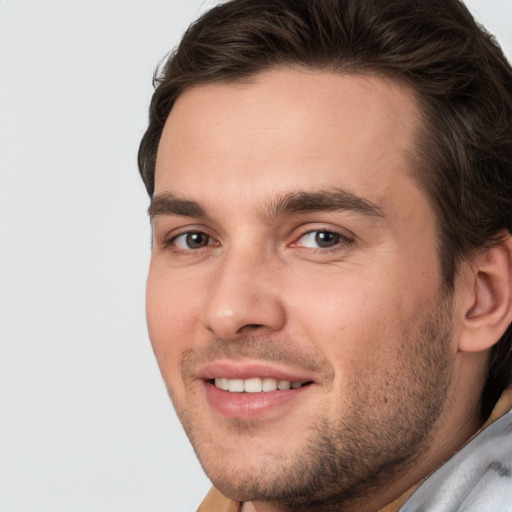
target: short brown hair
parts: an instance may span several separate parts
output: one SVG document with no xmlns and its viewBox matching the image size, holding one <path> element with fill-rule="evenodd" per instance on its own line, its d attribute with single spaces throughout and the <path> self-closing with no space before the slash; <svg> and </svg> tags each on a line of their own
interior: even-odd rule
<svg viewBox="0 0 512 512">
<path fill-rule="evenodd" d="M 444 282 L 452 291 L 458 263 L 477 249 L 486 249 L 498 241 L 506 231 L 512 232 L 512 70 L 497 43 L 473 18 L 460 0 L 232 0 L 211 9 L 189 27 L 177 48 L 157 71 L 154 78 L 156 88 L 151 102 L 148 128 L 141 142 L 138 157 L 139 169 L 149 195 L 153 196 L 156 155 L 163 127 L 177 97 L 185 90 L 195 85 L 242 80 L 273 67 L 298 66 L 348 73 L 378 73 L 407 83 L 417 92 L 424 120 L 424 129 L 417 148 L 417 177 L 429 197 L 437 216 L 439 237 L 439 250 Z M 511 327 L 492 349 L 487 382 L 482 397 L 482 414 L 486 416 L 502 391 L 512 380 Z"/>
</svg>

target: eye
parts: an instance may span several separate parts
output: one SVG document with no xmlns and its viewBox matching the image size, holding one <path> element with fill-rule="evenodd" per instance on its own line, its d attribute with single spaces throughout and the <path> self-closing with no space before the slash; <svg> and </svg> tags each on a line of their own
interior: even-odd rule
<svg viewBox="0 0 512 512">
<path fill-rule="evenodd" d="M 345 236 L 335 232 L 326 230 L 315 230 L 304 233 L 293 245 L 295 246 L 309 248 L 321 248 L 328 249 L 334 247 L 347 240 Z"/>
<path fill-rule="evenodd" d="M 170 242 L 177 248 L 183 250 L 200 249 L 209 245 L 213 245 L 213 241 L 209 235 L 203 232 L 195 231 L 184 233 L 173 238 Z"/>
</svg>

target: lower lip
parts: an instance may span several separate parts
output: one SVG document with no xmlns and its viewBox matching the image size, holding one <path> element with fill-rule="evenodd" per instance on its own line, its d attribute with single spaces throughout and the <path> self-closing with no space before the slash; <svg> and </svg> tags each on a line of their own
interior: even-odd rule
<svg viewBox="0 0 512 512">
<path fill-rule="evenodd" d="M 227 418 L 246 419 L 259 417 L 285 406 L 289 404 L 305 392 L 311 386 L 308 385 L 295 389 L 255 393 L 239 392 L 231 392 L 220 389 L 208 381 L 204 381 L 204 387 L 207 400 L 212 407 L 219 413 Z"/>
</svg>

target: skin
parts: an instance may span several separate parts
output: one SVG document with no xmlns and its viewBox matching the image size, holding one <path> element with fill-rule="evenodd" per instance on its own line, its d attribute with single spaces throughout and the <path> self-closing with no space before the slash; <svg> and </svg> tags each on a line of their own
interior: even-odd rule
<svg viewBox="0 0 512 512">
<path fill-rule="evenodd" d="M 479 427 L 478 395 L 485 375 L 486 353 L 470 354 L 460 350 L 467 310 L 472 301 L 471 270 L 460 270 L 470 278 L 456 283 L 453 295 L 446 294 L 441 279 L 435 214 L 414 177 L 411 157 L 421 121 L 412 91 L 400 84 L 377 76 L 345 75 L 299 69 L 278 69 L 258 76 L 249 82 L 197 86 L 180 95 L 166 123 L 158 151 L 154 199 L 151 209 L 154 239 L 147 289 L 147 314 L 150 337 L 163 376 L 177 412 L 205 470 L 215 486 L 229 498 L 247 502 L 243 511 L 328 510 L 376 511 L 423 478 L 461 446 Z M 234 367 L 260 363 L 308 378 L 310 383 L 296 398 L 261 413 L 227 417 L 212 406 L 205 393 L 204 366 L 218 362 Z M 316 194 L 313 199 L 328 199 L 319 211 L 282 200 L 298 193 Z M 318 232 L 330 242 L 320 247 Z M 203 233 L 191 243 L 190 231 Z M 331 207 L 334 194 L 339 208 Z"/>
</svg>

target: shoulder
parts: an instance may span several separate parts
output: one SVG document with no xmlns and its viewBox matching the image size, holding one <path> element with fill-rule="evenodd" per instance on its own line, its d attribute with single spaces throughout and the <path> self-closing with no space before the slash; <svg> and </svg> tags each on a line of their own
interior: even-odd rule
<svg viewBox="0 0 512 512">
<path fill-rule="evenodd" d="M 459 451 L 428 478 L 423 483 L 400 510 L 402 512 L 411 512 L 421 510 L 432 512 L 452 512 L 456 510 L 467 512 L 505 512 L 512 511 L 512 410 L 508 412 L 482 430 Z"/>
</svg>

